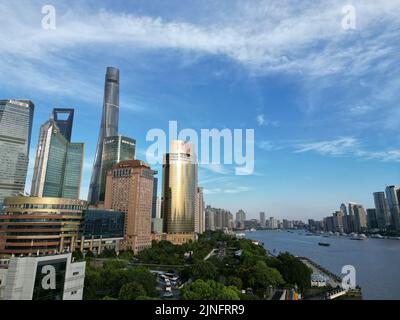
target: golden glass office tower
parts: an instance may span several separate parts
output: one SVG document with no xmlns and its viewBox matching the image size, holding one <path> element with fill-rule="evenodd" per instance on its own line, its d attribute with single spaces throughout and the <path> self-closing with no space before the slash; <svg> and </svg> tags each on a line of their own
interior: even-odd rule
<svg viewBox="0 0 400 320">
<path fill-rule="evenodd" d="M 197 166 L 195 157 L 194 146 L 188 142 L 175 140 L 171 142 L 170 153 L 164 154 L 163 172 L 162 205 L 163 231 L 168 234 L 175 233 L 195 233 L 195 211 L 197 180 Z"/>
</svg>

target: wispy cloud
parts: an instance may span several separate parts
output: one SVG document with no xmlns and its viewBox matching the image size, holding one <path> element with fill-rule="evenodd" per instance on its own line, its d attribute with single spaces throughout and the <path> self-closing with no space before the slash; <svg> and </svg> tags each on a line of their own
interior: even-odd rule
<svg viewBox="0 0 400 320">
<path fill-rule="evenodd" d="M 252 188 L 245 186 L 239 186 L 241 187 L 227 188 L 226 189 L 222 188 L 206 189 L 205 188 L 204 193 L 209 195 L 212 194 L 235 194 L 240 193 L 247 192 L 252 190 Z"/>
<path fill-rule="evenodd" d="M 353 151 L 357 144 L 357 140 L 351 137 L 341 138 L 336 140 L 328 141 L 324 141 L 309 143 L 299 144 L 294 152 L 295 153 L 302 153 L 311 151 L 316 152 L 322 155 L 342 155 L 347 153 Z"/>
<path fill-rule="evenodd" d="M 396 149 L 380 151 L 369 150 L 365 148 L 363 148 L 361 143 L 356 139 L 352 137 L 345 137 L 340 139 L 332 140 L 327 140 L 323 141 L 299 144 L 295 148 L 294 153 L 301 153 L 312 152 L 317 153 L 324 156 L 351 156 L 367 160 L 377 160 L 385 162 L 400 162 L 400 149 Z"/>
<path fill-rule="evenodd" d="M 40 28 L 38 8 L 25 3 L 22 7 L 9 2 L 0 4 L 3 20 L 0 36 L 1 42 L 9 45 L 0 47 L 3 65 L 9 54 L 32 60 L 40 60 L 46 64 L 62 64 L 66 66 L 74 51 L 80 48 L 92 48 L 96 45 L 123 45 L 127 48 L 142 49 L 176 49 L 214 55 L 224 55 L 257 72 L 283 72 L 307 74 L 313 76 L 320 76 L 338 73 L 345 70 L 347 75 L 369 73 L 371 66 L 382 72 L 390 68 L 393 62 L 387 57 L 396 57 L 396 45 L 389 41 L 398 38 L 400 7 L 396 1 L 389 0 L 357 2 L 358 28 L 363 31 L 363 38 L 359 40 L 349 32 L 345 32 L 341 27 L 342 13 L 342 5 L 332 1 L 314 1 L 308 5 L 296 5 L 291 1 L 259 1 L 243 4 L 236 2 L 231 6 L 230 19 L 210 18 L 205 25 L 188 21 L 170 21 L 158 16 L 148 16 L 111 12 L 104 10 L 94 10 L 83 3 L 81 11 L 71 9 L 66 11 L 58 10 L 57 29 L 50 32 Z M 61 60 L 59 53 L 69 49 L 70 54 Z M 375 31 L 385 25 L 385 32 L 380 34 Z M 54 84 L 48 83 L 48 89 L 57 85 L 57 79 Z M 381 58 L 386 58 L 384 62 L 377 63 Z M 35 69 L 39 74 L 43 74 L 40 69 Z"/>
</svg>

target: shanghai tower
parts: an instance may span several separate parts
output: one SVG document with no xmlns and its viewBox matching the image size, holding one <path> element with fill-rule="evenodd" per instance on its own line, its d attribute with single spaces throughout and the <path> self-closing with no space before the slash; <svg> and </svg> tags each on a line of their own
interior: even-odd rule
<svg viewBox="0 0 400 320">
<path fill-rule="evenodd" d="M 101 164 L 103 152 L 103 142 L 105 138 L 118 135 L 119 104 L 119 69 L 111 67 L 108 67 L 106 73 L 105 80 L 104 99 L 102 112 L 102 116 L 97 147 L 91 179 L 89 190 L 88 200 L 89 204 L 95 204 L 99 201 L 100 189 L 100 178 Z"/>
</svg>

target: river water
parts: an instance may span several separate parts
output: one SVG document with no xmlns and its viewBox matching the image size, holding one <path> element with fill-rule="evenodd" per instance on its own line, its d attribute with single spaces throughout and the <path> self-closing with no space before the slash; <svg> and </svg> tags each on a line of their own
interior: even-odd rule
<svg viewBox="0 0 400 320">
<path fill-rule="evenodd" d="M 263 231 L 247 232 L 246 237 L 264 244 L 264 247 L 272 253 L 276 254 L 287 251 L 294 255 L 308 257 L 327 269 L 336 274 L 342 276 L 341 271 L 343 266 L 348 265 L 354 266 L 356 270 L 356 284 L 362 287 L 363 299 L 400 299 L 400 240 L 376 239 L 370 239 L 362 241 L 351 240 L 347 237 L 331 235 L 329 238 L 315 235 L 309 236 L 303 231 L 294 230 L 290 232 L 284 230 L 280 231 Z M 325 242 L 330 243 L 330 247 L 324 246 L 319 246 L 318 242 Z"/>
</svg>

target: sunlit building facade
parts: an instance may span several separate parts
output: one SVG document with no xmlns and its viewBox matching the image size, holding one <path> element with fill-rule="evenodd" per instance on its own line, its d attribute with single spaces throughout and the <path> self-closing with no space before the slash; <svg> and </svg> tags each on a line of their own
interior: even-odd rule
<svg viewBox="0 0 400 320">
<path fill-rule="evenodd" d="M 121 211 L 125 213 L 125 220 L 124 239 L 121 246 L 125 250 L 132 250 L 135 254 L 151 246 L 151 222 L 154 176 L 155 172 L 145 162 L 138 160 L 131 160 L 129 161 L 122 161 L 115 165 L 108 173 L 106 183 L 106 189 L 104 207 L 110 209 Z"/>
<path fill-rule="evenodd" d="M 31 196 L 38 197 L 51 197 L 77 199 L 79 198 L 83 167 L 84 147 L 84 143 L 71 143 L 63 134 L 54 119 L 54 112 L 53 116 L 45 123 L 41 126 L 40 131 L 36 154 L 34 170 L 31 188 Z M 69 128 L 64 127 L 64 130 L 70 134 Z"/>
<path fill-rule="evenodd" d="M 27 172 L 29 159 L 29 154 L 32 125 L 34 110 L 34 105 L 31 101 L 25 100 L 0 100 L 0 212 L 1 214 L 3 202 L 5 198 L 14 196 L 24 192 Z"/>
<path fill-rule="evenodd" d="M 194 146 L 188 142 L 175 140 L 171 142 L 170 153 L 164 154 L 163 175 L 162 202 L 162 214 L 164 231 L 168 234 L 194 234 L 195 230 L 195 219 L 197 184 L 197 166 L 195 157 Z"/>
</svg>

